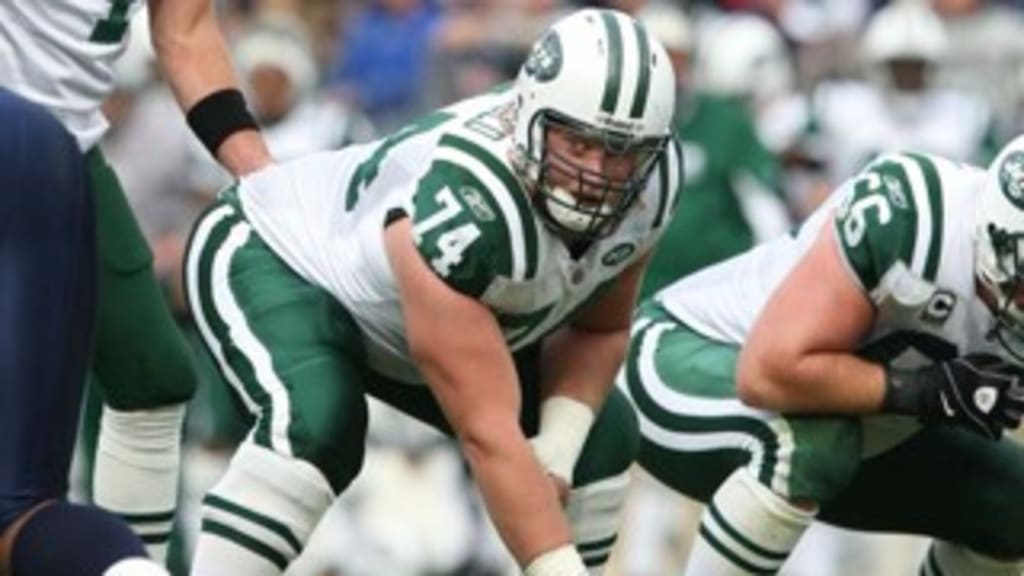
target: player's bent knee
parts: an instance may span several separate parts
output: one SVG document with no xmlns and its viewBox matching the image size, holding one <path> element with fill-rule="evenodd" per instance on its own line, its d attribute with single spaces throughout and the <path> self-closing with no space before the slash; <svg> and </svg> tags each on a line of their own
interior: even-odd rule
<svg viewBox="0 0 1024 576">
<path fill-rule="evenodd" d="M 860 426 L 854 420 L 833 421 L 826 426 L 816 427 L 811 440 L 800 444 L 793 458 L 790 485 L 790 497 L 794 500 L 822 503 L 832 500 L 848 487 L 859 467 L 861 458 L 861 437 Z"/>
<path fill-rule="evenodd" d="M 328 482 L 335 494 L 340 494 L 358 475 L 363 465 L 365 453 L 365 421 L 361 426 L 357 424 L 350 425 L 351 433 L 333 433 L 329 436 L 323 433 L 314 434 L 312 429 L 307 428 L 305 432 L 300 431 L 294 434 L 293 449 L 295 457 L 307 462 L 316 468 Z"/>
<path fill-rule="evenodd" d="M 574 472 L 574 480 L 577 485 L 582 485 L 618 475 L 629 468 L 636 458 L 639 451 L 640 441 L 639 425 L 632 406 L 626 397 L 617 389 L 613 389 L 597 417 L 587 439 Z"/>
</svg>

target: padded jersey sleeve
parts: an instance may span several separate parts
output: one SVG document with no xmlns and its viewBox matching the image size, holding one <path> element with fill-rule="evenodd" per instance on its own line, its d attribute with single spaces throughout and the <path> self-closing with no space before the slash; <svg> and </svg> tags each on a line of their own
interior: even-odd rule
<svg viewBox="0 0 1024 576">
<path fill-rule="evenodd" d="M 898 264 L 905 265 L 915 276 L 934 281 L 942 238 L 942 208 L 941 185 L 934 164 L 927 157 L 911 154 L 899 154 L 882 157 L 871 164 L 844 186 L 846 196 L 836 211 L 833 222 L 841 252 L 848 266 L 866 292 L 873 293 L 889 269 Z"/>
<path fill-rule="evenodd" d="M 523 275 L 529 268 L 536 268 L 536 231 L 530 206 L 505 166 L 469 141 L 452 137 L 442 141 L 442 149 L 426 174 L 419 182 L 411 201 L 411 214 L 415 241 L 421 255 L 439 277 L 455 290 L 472 297 L 480 297 L 497 277 L 514 277 Z"/>
</svg>

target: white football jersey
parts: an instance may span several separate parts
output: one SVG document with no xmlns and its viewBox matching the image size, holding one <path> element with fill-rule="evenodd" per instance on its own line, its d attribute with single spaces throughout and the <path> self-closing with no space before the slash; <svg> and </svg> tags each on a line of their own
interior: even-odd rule
<svg viewBox="0 0 1024 576">
<path fill-rule="evenodd" d="M 81 150 L 87 150 L 97 143 L 107 128 L 107 123 L 100 110 L 101 105 L 114 86 L 113 64 L 125 49 L 131 15 L 141 6 L 141 0 L 1 0 L 0 5 L 0 85 L 50 110 L 77 139 Z"/>
<path fill-rule="evenodd" d="M 511 350 L 519 350 L 551 331 L 651 247 L 673 212 L 682 164 L 674 141 L 657 165 L 647 187 L 614 233 L 593 243 L 583 255 L 574 260 L 563 241 L 550 232 L 538 218 L 510 162 L 515 91 L 506 89 L 470 99 L 433 113 L 384 139 L 279 165 L 242 180 L 238 191 L 244 213 L 260 235 L 285 262 L 305 279 L 329 292 L 347 308 L 364 331 L 371 367 L 405 382 L 421 382 L 408 353 L 397 289 L 383 245 L 384 224 L 403 213 L 411 218 L 417 248 L 438 276 L 457 291 L 479 299 L 493 311 Z"/>
<path fill-rule="evenodd" d="M 995 320 L 976 294 L 973 264 L 973 226 L 976 200 L 986 174 L 983 170 L 930 156 L 907 153 L 880 157 L 840 189 L 804 223 L 796 235 L 781 238 L 680 281 L 660 292 L 656 298 L 671 314 L 696 331 L 712 339 L 741 345 L 769 297 L 826 226 L 835 234 L 848 270 L 876 307 L 877 314 L 873 331 L 860 352 L 877 360 L 912 365 L 971 352 L 999 353 L 999 345 L 987 337 Z"/>
</svg>

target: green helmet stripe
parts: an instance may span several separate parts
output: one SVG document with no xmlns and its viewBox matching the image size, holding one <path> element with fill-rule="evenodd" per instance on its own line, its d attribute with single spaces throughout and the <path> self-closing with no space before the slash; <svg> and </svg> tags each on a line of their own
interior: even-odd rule
<svg viewBox="0 0 1024 576">
<path fill-rule="evenodd" d="M 602 11 L 601 16 L 606 30 L 608 42 L 608 52 L 606 77 L 601 105 L 601 110 L 613 115 L 618 104 L 621 81 L 621 72 L 623 63 L 622 44 L 622 34 L 616 17 L 608 11 Z"/>
<path fill-rule="evenodd" d="M 649 38 L 646 30 L 639 22 L 634 21 L 634 27 L 637 37 L 639 58 L 638 79 L 635 89 L 632 102 L 632 106 L 630 110 L 630 117 L 635 118 L 639 118 L 643 116 L 646 107 L 647 97 L 650 87 L 650 70 L 649 65 L 650 57 L 650 49 Z"/>
</svg>

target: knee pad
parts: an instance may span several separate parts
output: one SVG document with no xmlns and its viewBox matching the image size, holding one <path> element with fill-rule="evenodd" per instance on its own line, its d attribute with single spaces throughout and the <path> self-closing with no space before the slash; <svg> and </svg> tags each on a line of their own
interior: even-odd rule
<svg viewBox="0 0 1024 576">
<path fill-rule="evenodd" d="M 152 409 L 188 401 L 195 393 L 198 378 L 191 350 L 173 317 L 148 263 L 144 262 L 141 268 L 125 271 L 110 262 L 130 245 L 140 243 L 148 251 L 142 238 L 128 228 L 135 225 L 134 218 L 127 208 L 104 206 L 104 198 L 108 204 L 123 201 L 115 190 L 97 195 L 100 244 L 104 265 L 100 269 L 101 279 L 94 370 L 103 389 L 106 403 L 119 410 Z"/>
<path fill-rule="evenodd" d="M 640 440 L 639 424 L 631 404 L 622 392 L 614 388 L 597 416 L 588 436 L 574 471 L 574 482 L 580 486 L 593 483 L 626 472 L 639 454 Z"/>
<path fill-rule="evenodd" d="M 629 477 L 628 473 L 623 472 L 618 475 L 572 489 L 570 493 L 566 509 L 566 515 L 570 525 L 574 543 L 587 566 L 600 573 L 600 569 L 606 563 L 616 541 L 621 514 L 624 506 Z"/>
<path fill-rule="evenodd" d="M 982 555 L 970 550 L 965 547 L 942 541 L 933 541 L 922 563 L 920 572 L 921 576 L 1020 576 L 1024 571 L 1024 559 L 1012 560 L 1000 560 Z"/>
<path fill-rule="evenodd" d="M 352 482 L 362 469 L 366 447 L 366 431 L 368 418 L 364 403 L 362 410 L 349 412 L 335 416 L 342 422 L 339 426 L 334 423 L 326 424 L 310 417 L 299 410 L 291 427 L 291 450 L 294 457 L 312 464 L 326 478 L 335 494 L 339 494 Z"/>
</svg>

